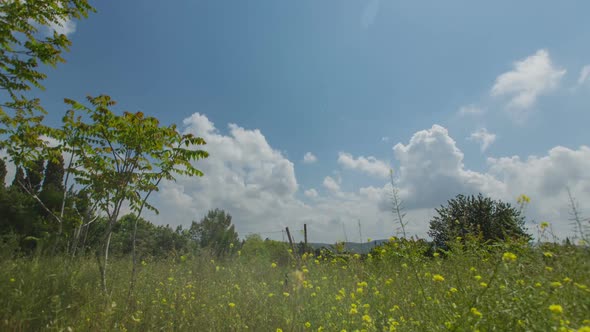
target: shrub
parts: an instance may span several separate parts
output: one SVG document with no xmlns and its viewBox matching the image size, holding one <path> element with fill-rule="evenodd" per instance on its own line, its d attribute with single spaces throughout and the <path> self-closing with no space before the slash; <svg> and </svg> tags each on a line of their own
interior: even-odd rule
<svg viewBox="0 0 590 332">
<path fill-rule="evenodd" d="M 453 240 L 458 237 L 463 238 L 469 235 L 474 236 L 482 241 L 501 241 L 509 238 L 514 239 L 530 239 L 530 235 L 526 233 L 524 226 L 524 218 L 519 211 L 507 203 L 500 201 L 496 201 L 480 194 L 476 197 L 472 196 L 457 195 L 454 199 L 449 200 L 447 206 L 442 206 L 436 210 L 437 214 L 430 222 L 430 229 L 428 233 L 432 238 L 434 242 L 437 246 L 446 246 L 447 242 Z"/>
</svg>

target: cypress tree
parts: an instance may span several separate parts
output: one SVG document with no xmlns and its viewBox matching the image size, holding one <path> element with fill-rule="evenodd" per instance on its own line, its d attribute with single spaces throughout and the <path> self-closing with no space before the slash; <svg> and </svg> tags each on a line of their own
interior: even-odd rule
<svg viewBox="0 0 590 332">
<path fill-rule="evenodd" d="M 25 177 L 23 169 L 21 167 L 17 167 L 16 173 L 13 181 L 11 186 L 16 188 L 21 191 L 24 191 L 21 186 L 22 185 L 20 184 L 25 185 Z"/>
<path fill-rule="evenodd" d="M 61 210 L 64 192 L 64 186 L 63 182 L 64 176 L 64 161 L 62 156 L 60 155 L 57 159 L 48 161 L 45 171 L 42 189 L 39 195 L 45 206 L 52 211 L 56 212 Z M 46 217 L 48 217 L 48 213 L 44 211 L 41 213 Z"/>
<path fill-rule="evenodd" d="M 60 154 L 57 159 L 48 162 L 45 170 L 45 174 L 42 187 L 42 191 L 53 190 L 63 192 L 64 188 L 64 183 L 63 185 L 64 177 L 64 162 L 63 158 Z"/>
<path fill-rule="evenodd" d="M 26 173 L 27 177 L 26 176 L 25 182 L 29 189 L 35 193 L 37 193 L 41 190 L 42 177 L 44 170 L 44 163 L 45 163 L 43 159 L 39 159 L 33 163 L 26 169 Z"/>
<path fill-rule="evenodd" d="M 6 164 L 3 158 L 0 158 L 0 189 L 4 189 L 6 185 L 5 183 L 7 172 Z"/>
</svg>

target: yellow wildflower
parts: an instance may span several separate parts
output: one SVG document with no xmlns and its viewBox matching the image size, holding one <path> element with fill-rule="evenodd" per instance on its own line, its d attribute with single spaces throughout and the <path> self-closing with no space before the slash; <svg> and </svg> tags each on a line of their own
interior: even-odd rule
<svg viewBox="0 0 590 332">
<path fill-rule="evenodd" d="M 517 202 L 520 204 L 530 203 L 530 197 L 524 194 L 522 194 L 517 198 Z"/>
<path fill-rule="evenodd" d="M 556 314 L 560 314 L 563 313 L 563 307 L 561 305 L 555 304 L 553 304 L 548 307 L 550 311 Z"/>
<path fill-rule="evenodd" d="M 443 276 L 439 274 L 435 274 L 434 276 L 433 274 L 432 280 L 436 282 L 441 282 L 445 280 Z"/>
<path fill-rule="evenodd" d="M 236 306 L 235 303 L 231 302 L 227 305 L 231 308 L 234 308 Z"/>
<path fill-rule="evenodd" d="M 482 314 L 477 308 L 473 307 L 470 310 L 470 312 L 474 315 L 481 318 Z"/>
<path fill-rule="evenodd" d="M 277 264 L 273 262 L 271 265 L 272 268 L 276 268 L 277 266 Z"/>
<path fill-rule="evenodd" d="M 512 262 L 516 260 L 517 258 L 517 256 L 513 253 L 509 252 L 505 252 L 502 257 L 502 260 L 506 262 Z"/>
</svg>

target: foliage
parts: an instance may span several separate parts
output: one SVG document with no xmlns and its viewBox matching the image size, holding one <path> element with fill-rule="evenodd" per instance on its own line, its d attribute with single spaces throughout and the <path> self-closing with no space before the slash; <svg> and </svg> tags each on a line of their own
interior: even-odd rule
<svg viewBox="0 0 590 332">
<path fill-rule="evenodd" d="M 13 180 L 11 186 L 17 188 L 22 191 L 25 191 L 21 188 L 23 187 L 20 185 L 25 183 L 25 175 L 23 170 L 21 167 L 17 167 L 14 179 Z"/>
<path fill-rule="evenodd" d="M 39 193 L 39 197 L 47 208 L 55 213 L 59 213 L 61 209 L 64 198 L 64 190 L 65 192 L 64 183 L 64 163 L 63 158 L 60 154 L 55 160 L 48 160 L 44 175 L 41 192 Z M 68 198 L 74 195 L 67 195 Z M 44 214 L 49 217 L 47 213 Z"/>
<path fill-rule="evenodd" d="M 4 189 L 6 179 L 7 171 L 6 164 L 4 159 L 0 157 L 0 190 Z"/>
<path fill-rule="evenodd" d="M 206 216 L 198 223 L 193 221 L 189 230 L 192 238 L 199 243 L 200 247 L 209 249 L 218 257 L 226 255 L 234 251 L 235 247 L 239 242 L 238 239 L 238 235 L 234 228 L 231 221 L 232 219 L 231 215 L 220 209 L 213 210 L 210 210 Z"/>
<path fill-rule="evenodd" d="M 86 0 L 54 0 L 34 1 L 12 0 L 0 2 L 0 72 L 0 91 L 6 96 L 0 104 L 0 135 L 6 135 L 8 139 L 0 140 L 0 148 L 4 148 L 16 165 L 21 166 L 36 161 L 46 146 L 46 142 L 41 139 L 41 135 L 49 134 L 52 130 L 42 124 L 44 110 L 38 98 L 31 99 L 24 94 L 35 88 L 43 89 L 42 81 L 47 77 L 42 70 L 42 65 L 55 67 L 59 63 L 65 62 L 61 54 L 69 49 L 71 42 L 66 35 L 55 32 L 50 36 L 46 36 L 39 30 L 51 25 L 61 25 L 71 19 L 79 19 L 85 17 L 94 10 Z"/>
<path fill-rule="evenodd" d="M 43 176 L 45 164 L 45 162 L 42 158 L 38 158 L 38 159 L 28 164 L 25 170 L 26 172 L 26 177 L 24 180 L 24 186 L 32 193 L 36 194 L 40 191 L 43 180 Z"/>
<path fill-rule="evenodd" d="M 515 209 L 508 203 L 497 201 L 479 194 L 477 197 L 471 196 L 457 195 L 455 198 L 448 201 L 447 206 L 442 206 L 436 210 L 438 215 L 434 216 L 430 222 L 430 229 L 428 233 L 432 238 L 434 242 L 437 246 L 444 246 L 450 241 L 457 237 L 465 238 L 468 234 L 477 237 L 483 241 L 495 241 L 509 239 L 530 238 L 523 226 L 525 222 L 519 210 Z"/>
<path fill-rule="evenodd" d="M 40 29 L 52 25 L 63 25 L 67 20 L 87 17 L 88 13 L 95 10 L 84 0 L 56 0 L 34 1 L 13 0 L 0 2 L 0 23 L 0 89 L 5 91 L 13 100 L 0 105 L 0 114 L 3 120 L 8 120 L 2 111 L 3 107 L 17 109 L 17 114 L 24 115 L 21 110 L 42 110 L 38 99 L 30 100 L 19 93 L 30 91 L 32 87 L 43 88 L 41 82 L 47 77 L 40 69 L 41 64 L 48 65 L 54 67 L 59 63 L 65 62 L 61 53 L 69 50 L 71 43 L 67 36 L 54 31 L 52 35 L 43 37 Z"/>
<path fill-rule="evenodd" d="M 163 127 L 155 117 L 147 117 L 141 112 L 134 113 L 126 112 L 119 116 L 109 109 L 116 104 L 109 96 L 103 95 L 96 97 L 87 97 L 90 107 L 70 99 L 64 101 L 72 107 L 63 118 L 64 124 L 62 130 L 56 132 L 56 139 L 63 143 L 64 150 L 76 156 L 67 170 L 73 174 L 76 182 L 84 188 L 90 201 L 103 213 L 107 216 L 107 223 L 101 246 L 97 251 L 97 257 L 103 277 L 103 290 L 106 290 L 106 268 L 111 234 L 124 203 L 128 204 L 132 212 L 139 218 L 144 208 L 158 212 L 147 200 L 152 192 L 157 190 L 161 180 L 174 180 L 176 175 L 200 176 L 204 174 L 192 165 L 192 161 L 207 157 L 208 153 L 195 147 L 206 144 L 204 140 L 191 134 L 180 134 L 175 125 Z M 99 258 L 104 254 L 104 259 Z"/>
<path fill-rule="evenodd" d="M 287 266 L 292 260 L 293 255 L 289 251 L 289 244 L 285 242 L 276 241 L 268 239 L 264 240 L 257 234 L 249 234 L 245 239 L 240 249 L 241 255 L 248 259 L 267 262 L 274 262 L 282 266 Z"/>
<path fill-rule="evenodd" d="M 137 224 L 137 251 L 140 261 L 149 257 L 162 257 L 178 255 L 192 251 L 192 247 L 188 236 L 181 228 L 174 230 L 167 226 L 157 226 L 140 217 Z M 132 254 L 134 226 L 136 215 L 129 214 L 120 218 L 113 230 L 113 235 L 111 247 L 114 255 L 121 256 L 127 256 Z"/>
<path fill-rule="evenodd" d="M 129 306 L 124 292 L 130 269 L 129 259 L 112 259 L 113 291 L 111 297 L 95 291 L 100 279 L 91 258 L 65 259 L 59 257 L 0 260 L 0 330 L 110 330 L 147 331 L 155 330 L 208 331 L 246 330 L 283 331 L 323 330 L 327 331 L 356 330 L 377 331 L 436 331 L 443 330 L 466 331 L 554 331 L 558 330 L 571 331 L 589 327 L 590 258 L 586 248 L 553 244 L 534 247 L 517 243 L 500 243 L 485 245 L 478 241 L 454 241 L 448 256 L 428 257 L 416 254 L 412 243 L 392 238 L 386 250 L 397 250 L 402 256 L 362 257 L 353 254 L 348 260 L 308 254 L 283 266 L 271 260 L 250 257 L 245 251 L 220 261 L 202 251 L 199 255 L 186 254 L 160 259 L 146 258 L 139 268 L 135 301 Z M 407 262 L 415 260 L 424 294 Z"/>
</svg>

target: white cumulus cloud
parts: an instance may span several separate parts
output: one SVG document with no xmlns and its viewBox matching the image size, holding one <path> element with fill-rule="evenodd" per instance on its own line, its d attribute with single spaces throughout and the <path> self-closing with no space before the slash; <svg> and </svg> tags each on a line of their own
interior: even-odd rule
<svg viewBox="0 0 590 332">
<path fill-rule="evenodd" d="M 590 65 L 586 65 L 581 69 L 580 74 L 578 80 L 578 84 L 584 84 L 590 77 Z"/>
<path fill-rule="evenodd" d="M 488 132 L 486 128 L 481 128 L 476 131 L 472 133 L 471 134 L 469 138 L 471 140 L 478 142 L 480 145 L 480 149 L 482 152 L 486 151 L 489 146 L 495 142 L 496 138 L 496 134 L 495 134 Z"/>
<path fill-rule="evenodd" d="M 323 186 L 331 192 L 336 193 L 340 191 L 340 185 L 338 181 L 337 181 L 333 178 L 329 176 L 324 177 Z"/>
<path fill-rule="evenodd" d="M 293 163 L 271 146 L 259 130 L 243 128 L 234 124 L 228 125 L 228 133 L 221 133 L 206 116 L 196 113 L 184 121 L 186 131 L 203 137 L 207 142 L 205 148 L 211 156 L 194 164 L 206 174 L 200 178 L 179 177 L 176 182 L 163 183 L 153 202 L 162 213 L 158 216 L 147 214 L 147 218 L 160 224 L 182 225 L 188 226 L 192 220 L 200 220 L 209 209 L 222 208 L 231 214 L 237 230 L 242 236 L 251 232 L 280 239 L 280 235 L 264 234 L 289 227 L 295 232 L 307 223 L 311 241 L 332 243 L 344 239 L 359 241 L 354 235 L 360 219 L 365 237 L 384 238 L 396 233 L 396 227 L 391 215 L 388 195 L 391 190 L 385 178 L 382 186 L 362 186 L 348 193 L 341 188 L 342 179 L 338 176 L 326 176 L 320 184 L 332 195 L 319 195 L 316 189 L 307 189 L 302 194 L 311 200 L 304 202 L 297 198 L 298 186 Z M 514 204 L 517 195 L 524 193 L 533 199 L 525 214 L 530 219 L 551 222 L 559 236 L 567 236 L 569 232 L 567 197 L 565 188 L 569 187 L 580 203 L 590 200 L 590 148 L 583 146 L 577 149 L 554 147 L 545 156 L 488 158 L 487 170 L 473 171 L 464 166 L 464 155 L 445 127 L 434 125 L 429 129 L 418 131 L 406 142 L 395 145 L 393 152 L 399 169 L 395 183 L 406 206 L 409 233 L 425 236 L 435 208 L 459 194 L 482 194 Z"/>
<path fill-rule="evenodd" d="M 313 188 L 304 191 L 304 195 L 310 198 L 314 198 L 318 197 L 318 192 L 314 189 Z"/>
<path fill-rule="evenodd" d="M 399 163 L 399 170 L 398 179 L 401 193 L 409 207 L 417 207 L 422 208 L 438 206 L 458 193 L 470 194 L 480 192 L 495 192 L 502 188 L 502 183 L 487 175 L 465 169 L 463 162 L 464 155 L 458 148 L 455 141 L 450 137 L 446 128 L 434 124 L 431 129 L 419 131 L 414 134 L 407 145 L 400 143 L 394 146 L 394 154 Z"/>
<path fill-rule="evenodd" d="M 346 168 L 356 170 L 372 176 L 383 178 L 387 178 L 389 175 L 390 168 L 386 163 L 371 156 L 367 157 L 359 156 L 357 159 L 348 153 L 341 152 L 339 153 L 338 162 L 339 164 Z"/>
<path fill-rule="evenodd" d="M 70 19 L 66 20 L 60 19 L 57 23 L 53 23 L 53 21 L 47 28 L 47 34 L 52 35 L 54 30 L 55 31 L 59 34 L 63 34 L 67 36 L 71 35 L 72 34 L 76 31 L 76 23 Z"/>
<path fill-rule="evenodd" d="M 314 163 L 317 161 L 317 157 L 312 153 L 310 152 L 306 152 L 303 159 L 304 163 L 305 163 L 309 164 Z"/>
<path fill-rule="evenodd" d="M 491 95 L 497 97 L 506 97 L 509 99 L 508 108 L 516 111 L 529 109 L 535 104 L 539 96 L 549 93 L 557 88 L 561 79 L 566 73 L 565 69 L 555 67 L 552 63 L 550 56 L 547 50 L 539 50 L 535 54 L 514 63 L 514 69 L 498 76 L 491 90 Z"/>
</svg>

